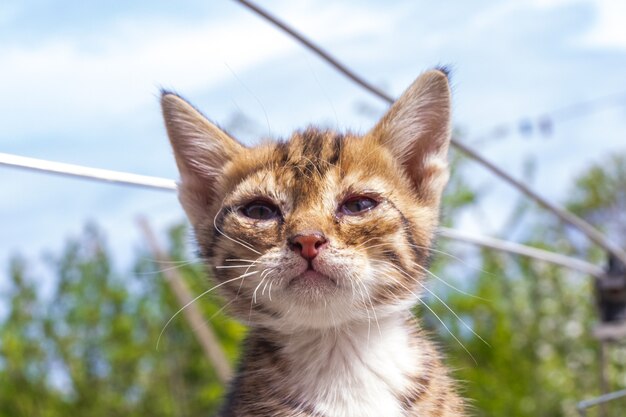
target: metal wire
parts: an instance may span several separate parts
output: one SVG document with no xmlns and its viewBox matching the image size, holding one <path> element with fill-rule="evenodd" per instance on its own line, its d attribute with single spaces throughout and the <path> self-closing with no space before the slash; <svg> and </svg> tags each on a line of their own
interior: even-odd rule
<svg viewBox="0 0 626 417">
<path fill-rule="evenodd" d="M 20 156 L 4 153 L 0 153 L 0 164 L 13 167 L 48 173 L 94 180 L 103 182 L 127 185 L 157 190 L 176 191 L 176 182 L 169 179 L 134 174 L 63 163 L 56 162 L 40 159 Z"/>
<path fill-rule="evenodd" d="M 564 267 L 584 273 L 599 278 L 605 275 L 603 268 L 582 260 L 545 250 L 513 242 L 490 237 L 473 234 L 467 234 L 454 229 L 440 227 L 439 232 L 440 236 L 451 239 L 487 248 L 494 249 L 535 259 Z"/>
<path fill-rule="evenodd" d="M 139 175 L 130 173 L 55 162 L 41 159 L 24 157 L 0 152 L 0 165 L 4 165 L 9 167 L 26 169 L 46 174 L 54 174 L 101 182 L 117 184 L 171 192 L 177 189 L 175 180 Z M 440 228 L 440 236 L 447 238 L 465 242 L 492 249 L 528 257 L 597 276 L 602 272 L 601 268 L 581 260 L 520 244 L 479 235 L 469 235 L 450 228 Z"/>
<path fill-rule="evenodd" d="M 557 216 L 564 222 L 576 228 L 596 244 L 614 255 L 626 264 L 626 252 L 612 243 L 602 234 L 595 229 L 591 224 L 542 197 L 529 187 L 514 178 L 506 172 L 464 144 L 453 138 L 451 143 L 464 154 L 478 163 L 534 201 Z M 319 56 L 337 70 L 366 90 L 392 105 L 395 99 L 375 87 L 344 64 L 290 26 L 280 20 L 262 8 L 247 0 L 232 0 L 247 8 L 268 21 L 292 37 Z"/>
<path fill-rule="evenodd" d="M 586 410 L 592 407 L 612 401 L 621 398 L 626 397 L 626 389 L 614 392 L 602 395 L 592 399 L 582 401 L 577 404 L 577 408 L 581 416 L 583 417 L 587 415 Z"/>
<path fill-rule="evenodd" d="M 534 126 L 538 126 L 539 130 L 546 129 L 551 130 L 554 122 L 561 122 L 589 115 L 604 109 L 615 107 L 626 107 L 626 92 L 620 92 L 588 100 L 576 102 L 550 111 L 544 112 L 533 117 L 520 118 L 517 123 L 505 123 L 499 124 L 491 128 L 490 131 L 477 137 L 471 141 L 473 146 L 486 144 L 495 141 L 501 140 L 510 135 L 515 130 L 533 129 Z"/>
</svg>

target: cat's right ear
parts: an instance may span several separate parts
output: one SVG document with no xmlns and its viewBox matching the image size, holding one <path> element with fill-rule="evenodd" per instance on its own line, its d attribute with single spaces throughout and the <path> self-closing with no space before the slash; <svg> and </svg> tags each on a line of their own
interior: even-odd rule
<svg viewBox="0 0 626 417">
<path fill-rule="evenodd" d="M 417 78 L 393 105 L 368 135 L 367 138 L 385 146 L 400 163 L 405 173 L 411 181 L 417 194 L 424 202 L 437 206 L 449 175 L 447 157 L 448 148 L 451 137 L 451 94 L 446 70 L 439 69 L 426 72 Z"/>
<path fill-rule="evenodd" d="M 190 104 L 179 96 L 163 90 L 161 98 L 161 105 L 167 131 L 174 153 L 181 179 L 179 186 L 179 198 L 192 224 L 196 224 L 212 203 L 217 191 L 216 187 L 225 166 L 236 154 L 243 151 L 244 147 L 212 123 Z"/>
</svg>

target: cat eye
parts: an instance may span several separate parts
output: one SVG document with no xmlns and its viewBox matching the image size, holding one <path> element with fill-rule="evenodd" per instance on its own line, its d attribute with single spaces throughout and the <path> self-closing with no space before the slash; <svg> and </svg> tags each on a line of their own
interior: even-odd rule
<svg viewBox="0 0 626 417">
<path fill-rule="evenodd" d="M 344 214 L 351 215 L 361 214 L 374 208 L 378 205 L 377 201 L 369 197 L 365 196 L 355 196 L 351 197 L 342 203 L 340 207 L 340 212 Z"/>
<path fill-rule="evenodd" d="M 249 218 L 256 220 L 270 220 L 275 218 L 280 215 L 280 211 L 277 206 L 267 201 L 260 200 L 256 200 L 240 208 L 240 213 Z"/>
</svg>

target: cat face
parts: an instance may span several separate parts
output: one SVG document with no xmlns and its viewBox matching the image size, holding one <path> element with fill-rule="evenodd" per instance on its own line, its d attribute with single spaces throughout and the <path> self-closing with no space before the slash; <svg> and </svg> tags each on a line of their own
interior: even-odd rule
<svg viewBox="0 0 626 417">
<path fill-rule="evenodd" d="M 355 320 L 369 321 L 411 307 L 419 295 L 432 236 L 437 223 L 440 195 L 448 177 L 446 157 L 450 134 L 450 95 L 446 75 L 432 70 L 419 77 L 371 131 L 361 136 L 311 128 L 294 134 L 286 141 L 265 143 L 252 148 L 245 147 L 212 124 L 180 97 L 166 92 L 162 97 L 163 112 L 181 176 L 179 198 L 193 226 L 200 249 L 232 311 L 250 324 L 288 331 L 300 328 L 331 328 Z"/>
</svg>

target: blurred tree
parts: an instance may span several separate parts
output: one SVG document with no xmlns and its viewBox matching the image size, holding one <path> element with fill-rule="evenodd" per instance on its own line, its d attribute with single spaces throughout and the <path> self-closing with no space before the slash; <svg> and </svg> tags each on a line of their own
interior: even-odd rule
<svg viewBox="0 0 626 417">
<path fill-rule="evenodd" d="M 179 309 L 158 269 L 176 267 L 196 295 L 209 286 L 203 267 L 188 260 L 185 226 L 170 229 L 168 252 L 174 263 L 157 266 L 146 252 L 139 252 L 133 272 L 116 272 L 100 231 L 89 225 L 80 237 L 69 241 L 60 256 L 48 257 L 49 275 L 34 275 L 25 260 L 16 257 L 10 267 L 7 292 L 1 295 L 7 314 L 0 320 L 0 417 L 115 416 L 133 417 L 208 416 L 215 410 L 224 391 L 181 315 L 165 331 L 158 352 L 155 345 L 164 324 Z M 468 247 L 448 242 L 439 242 L 431 271 L 460 290 L 454 290 L 437 279 L 431 279 L 430 289 L 447 303 L 449 309 L 428 293 L 425 299 L 439 319 L 423 308 L 419 313 L 447 349 L 448 362 L 452 365 L 477 416 L 576 416 L 575 402 L 599 393 L 597 342 L 589 336 L 596 319 L 591 278 L 567 270 L 487 250 L 473 250 L 461 260 L 438 252 L 460 254 Z M 614 156 L 581 175 L 571 193 L 569 208 L 609 231 L 624 230 L 626 175 L 624 171 L 626 156 Z M 603 254 L 555 221 L 552 217 L 524 203 L 516 206 L 512 218 L 524 219 L 525 243 L 603 263 Z M 476 209 L 482 195 L 463 181 L 464 159 L 453 153 L 455 173 L 444 197 L 444 224 L 450 226 L 465 213 Z M 245 328 L 220 313 L 221 301 L 210 296 L 197 301 L 231 358 L 234 362 Z M 626 386 L 626 348 L 616 347 L 610 353 L 610 384 L 616 388 Z M 608 416 L 620 416 L 625 404 L 621 402 L 607 407 Z M 487 341 L 488 345 L 478 339 L 461 323 L 453 311 Z M 53 291 L 38 291 L 45 279 Z M 624 244 L 623 233 L 615 234 L 616 243 Z M 444 328 L 441 319 L 464 347 Z"/>
<path fill-rule="evenodd" d="M 580 400 L 600 394 L 598 350 L 600 345 L 590 334 L 597 321 L 593 292 L 593 278 L 564 269 L 488 250 L 476 250 L 467 260 L 477 268 L 460 267 L 459 263 L 446 256 L 437 256 L 432 270 L 451 284 L 472 293 L 474 297 L 453 290 L 434 279 L 432 288 L 462 320 L 469 324 L 489 345 L 481 341 L 463 326 L 450 310 L 432 296 L 425 299 L 434 311 L 466 347 L 461 346 L 439 321 L 425 311 L 428 326 L 436 329 L 449 353 L 448 357 L 459 378 L 464 381 L 463 387 L 478 416 L 578 416 L 575 405 Z M 594 166 L 578 178 L 568 203 L 569 208 L 606 231 L 626 230 L 626 155 L 608 157 L 608 161 Z M 533 210 L 525 227 L 526 244 L 587 259 L 592 262 L 603 264 L 606 256 L 570 231 L 548 214 Z M 609 385 L 615 389 L 626 386 L 626 349 L 623 345 L 612 348 L 609 359 Z M 618 401 L 606 407 L 607 416 L 622 416 L 626 401 Z M 461 246 L 443 241 L 439 249 L 456 254 Z M 521 218 L 530 207 L 523 204 L 516 209 L 515 217 Z M 455 196 L 457 186 L 453 181 L 448 191 Z M 625 245 L 624 233 L 620 231 L 618 243 Z M 472 209 L 469 205 L 460 209 Z M 599 410 L 590 410 L 590 415 Z"/>
<path fill-rule="evenodd" d="M 69 242 L 61 256 L 48 260 L 54 275 L 52 296 L 44 297 L 36 291 L 42 280 L 29 275 L 24 261 L 16 259 L 10 272 L 11 288 L 8 294 L 9 314 L 0 326 L 0 416 L 22 417 L 43 416 L 206 416 L 216 409 L 223 390 L 184 321 L 176 320 L 167 328 L 161 341 L 160 351 L 156 351 L 156 341 L 164 324 L 178 308 L 154 264 L 146 254 L 140 254 L 134 273 L 120 275 L 114 271 L 101 234 L 95 227 L 89 226 L 81 237 Z M 183 277 L 197 290 L 206 284 L 206 275 L 200 266 L 184 261 L 181 257 L 184 253 L 182 227 L 175 227 L 170 234 L 170 253 Z M 239 343 L 243 335 L 243 327 L 227 317 L 211 322 L 233 360 Z M 198 301 L 207 318 L 217 313 L 222 303 L 215 299 L 207 298 Z"/>
<path fill-rule="evenodd" d="M 610 155 L 601 162 L 593 165 L 589 170 L 577 178 L 567 205 L 568 209 L 587 220 L 606 233 L 614 242 L 622 247 L 626 247 L 626 153 Z M 584 241 L 583 250 L 587 252 L 591 250 Z"/>
</svg>

